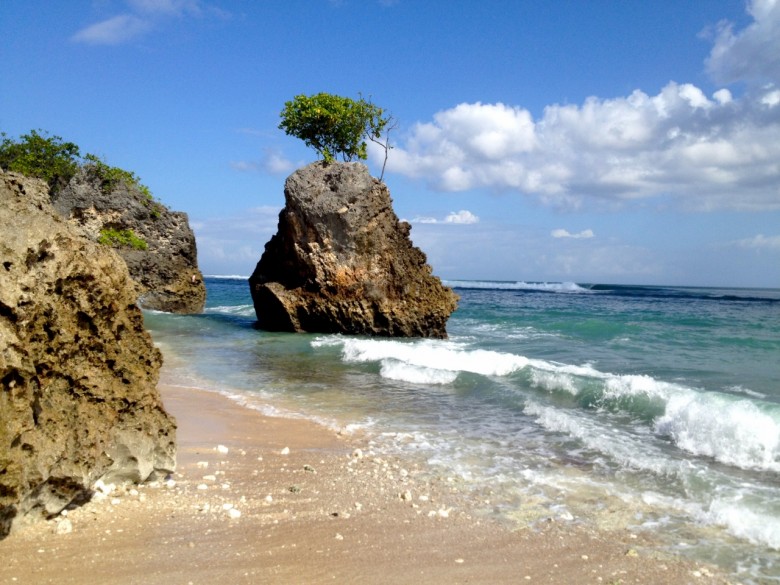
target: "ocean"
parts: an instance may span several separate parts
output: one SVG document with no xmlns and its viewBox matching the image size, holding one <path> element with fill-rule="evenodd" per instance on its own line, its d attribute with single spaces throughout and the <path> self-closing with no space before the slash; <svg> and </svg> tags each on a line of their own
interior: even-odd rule
<svg viewBox="0 0 780 585">
<path fill-rule="evenodd" d="M 448 324 L 449 340 L 402 340 L 331 335 L 270 333 L 254 329 L 255 316 L 246 277 L 207 277 L 208 302 L 204 314 L 187 316 L 145 312 L 146 325 L 166 358 L 165 383 L 221 392 L 248 406 L 272 415 L 310 418 L 331 427 L 365 435 L 373 451 L 423 459 L 433 472 L 473 495 L 475 511 L 522 527 L 548 520 L 649 533 L 661 540 L 664 549 L 691 559 L 715 563 L 745 583 L 780 583 L 780 290 L 598 285 L 555 283 L 444 281 L 462 297 Z"/>
</svg>

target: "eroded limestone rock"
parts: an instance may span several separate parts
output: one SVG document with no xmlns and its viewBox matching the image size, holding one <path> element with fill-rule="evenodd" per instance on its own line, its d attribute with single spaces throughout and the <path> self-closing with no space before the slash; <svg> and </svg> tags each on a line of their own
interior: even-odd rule
<svg viewBox="0 0 780 585">
<path fill-rule="evenodd" d="M 285 186 L 286 205 L 280 214 L 278 231 L 266 245 L 265 250 L 249 282 L 259 327 L 270 330 L 340 333 L 401 337 L 446 337 L 446 322 L 457 305 L 457 296 L 433 275 L 424 253 L 409 239 L 410 224 L 399 221 L 393 210 L 389 191 L 384 183 L 370 176 L 367 167 L 361 163 L 330 163 L 317 162 L 300 169 L 288 177 Z"/>
<path fill-rule="evenodd" d="M 144 194 L 135 186 L 120 181 L 108 192 L 104 192 L 100 178 L 87 166 L 81 168 L 66 186 L 55 193 L 52 198 L 55 210 L 88 233 L 91 238 L 98 240 L 103 229 L 130 230 L 147 244 L 147 249 L 141 250 L 127 246 L 116 248 L 117 252 L 125 261 L 138 290 L 138 300 L 143 308 L 176 313 L 200 313 L 205 305 L 206 291 L 202 275 L 198 267 L 195 237 L 185 213 L 172 211 Z"/>
<path fill-rule="evenodd" d="M 16 174 L 0 172 L 0 447 L 0 538 L 21 521 L 54 515 L 69 504 L 88 498 L 95 483 L 139 482 L 172 472 L 175 466 L 175 423 L 164 409 L 156 386 L 162 358 L 143 326 L 143 315 L 135 303 L 137 295 L 126 267 L 111 249 L 97 244 L 53 211 L 45 182 Z"/>
</svg>

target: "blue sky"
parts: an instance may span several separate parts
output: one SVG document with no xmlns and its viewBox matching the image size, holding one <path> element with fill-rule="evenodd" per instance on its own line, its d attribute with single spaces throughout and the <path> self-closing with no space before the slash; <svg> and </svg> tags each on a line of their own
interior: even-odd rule
<svg viewBox="0 0 780 585">
<path fill-rule="evenodd" d="M 0 129 L 15 137 L 34 129 L 46 130 L 139 175 L 161 201 L 188 214 L 197 235 L 201 268 L 207 274 L 250 274 L 275 228 L 286 176 L 317 156 L 277 128 L 283 103 L 299 94 L 330 92 L 350 97 L 369 96 L 398 120 L 385 175 L 399 217 L 412 222 L 412 240 L 426 252 L 436 274 L 445 278 L 721 286 L 780 287 L 780 3 L 776 0 L 546 0 L 441 1 L 437 0 L 4 0 L 0 8 Z M 378 176 L 382 157 L 373 150 L 367 165 Z"/>
</svg>

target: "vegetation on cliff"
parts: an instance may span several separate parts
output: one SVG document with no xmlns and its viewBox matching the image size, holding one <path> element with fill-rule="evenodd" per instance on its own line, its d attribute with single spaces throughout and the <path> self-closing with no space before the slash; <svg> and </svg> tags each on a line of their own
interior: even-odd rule
<svg viewBox="0 0 780 585">
<path fill-rule="evenodd" d="M 195 237 L 185 213 L 173 211 L 154 199 L 151 192 L 135 173 L 108 164 L 101 158 L 92 154 L 82 155 L 77 145 L 42 131 L 32 131 L 15 140 L 0 132 L 0 170 L 18 172 L 28 177 L 42 179 L 49 185 L 49 199 L 56 211 L 71 223 L 77 225 L 93 240 L 104 246 L 114 248 L 125 263 L 137 285 L 138 301 L 144 308 L 179 313 L 197 313 L 203 310 L 206 292 L 201 272 L 198 267 Z"/>
<path fill-rule="evenodd" d="M 143 239 L 137 236 L 133 230 L 129 229 L 119 230 L 112 228 L 105 228 L 100 231 L 100 235 L 97 241 L 101 244 L 113 247 L 129 247 L 138 250 L 146 250 L 148 246 L 147 242 Z"/>
<path fill-rule="evenodd" d="M 32 129 L 29 134 L 22 135 L 18 140 L 13 140 L 7 136 L 5 132 L 0 132 L 2 139 L 0 146 L 0 170 L 18 172 L 26 176 L 44 179 L 52 190 L 66 184 L 75 174 L 79 167 L 81 158 L 78 146 L 71 142 L 64 142 L 60 136 L 48 136 L 46 132 L 41 133 Z"/>
<path fill-rule="evenodd" d="M 50 135 L 44 131 L 31 130 L 28 134 L 23 134 L 16 140 L 11 139 L 4 132 L 0 132 L 2 139 L 0 146 L 0 170 L 18 172 L 26 176 L 43 179 L 54 193 L 64 188 L 75 175 L 82 168 L 99 181 L 101 192 L 109 194 L 121 184 L 137 189 L 144 205 L 150 208 L 152 217 L 158 218 L 161 213 L 162 204 L 154 200 L 150 190 L 135 173 L 106 164 L 101 158 L 93 154 L 81 155 L 79 146 L 72 142 L 65 142 L 60 136 Z"/>
</svg>

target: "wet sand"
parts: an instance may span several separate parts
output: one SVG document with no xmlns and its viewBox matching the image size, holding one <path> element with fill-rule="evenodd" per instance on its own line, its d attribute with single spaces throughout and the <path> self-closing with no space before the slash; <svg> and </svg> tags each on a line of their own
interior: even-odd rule
<svg viewBox="0 0 780 585">
<path fill-rule="evenodd" d="M 219 585 L 254 583 L 458 584 L 462 583 L 645 584 L 663 585 L 728 583 L 711 567 L 688 563 L 661 553 L 645 535 L 624 530 L 605 531 L 552 520 L 521 529 L 473 514 L 474 504 L 450 479 L 432 476 L 422 463 L 374 455 L 359 437 L 338 434 L 311 421 L 270 417 L 241 406 L 221 395 L 185 388 L 161 386 L 164 403 L 178 421 L 178 470 L 168 481 L 119 489 L 55 519 L 26 527 L 0 542 L 0 584 L 112 584 Z"/>
</svg>

